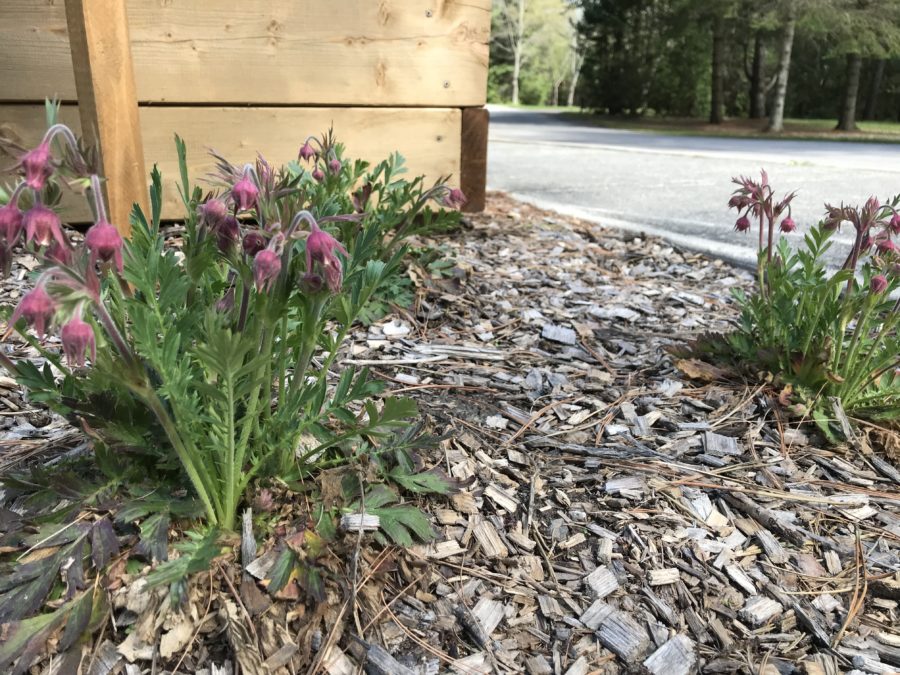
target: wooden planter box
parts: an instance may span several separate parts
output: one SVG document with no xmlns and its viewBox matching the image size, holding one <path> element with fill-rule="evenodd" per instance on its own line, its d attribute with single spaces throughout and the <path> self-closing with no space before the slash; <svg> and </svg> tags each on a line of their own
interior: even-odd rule
<svg viewBox="0 0 900 675">
<path fill-rule="evenodd" d="M 487 123 L 485 104 L 491 0 L 203 0 L 88 0 L 1 0 L 0 5 L 0 134 L 33 146 L 43 132 L 43 99 L 57 95 L 64 103 L 62 118 L 78 130 L 80 121 L 97 126 L 86 134 L 100 143 L 112 193 L 117 179 L 127 182 L 126 174 L 147 177 L 146 169 L 158 163 L 167 185 L 164 217 L 179 218 L 182 208 L 172 185 L 177 175 L 173 138 L 176 132 L 186 140 L 192 177 L 201 178 L 214 167 L 205 149 L 213 148 L 234 162 L 252 161 L 257 151 L 276 164 L 294 159 L 304 138 L 333 126 L 338 139 L 346 144 L 348 156 L 377 161 L 397 150 L 406 157 L 410 175 L 425 174 L 430 180 L 450 173 L 470 198 L 469 209 L 483 209 Z M 76 77 L 83 104 L 79 116 Z M 85 106 L 85 92 L 94 99 Z"/>
</svg>

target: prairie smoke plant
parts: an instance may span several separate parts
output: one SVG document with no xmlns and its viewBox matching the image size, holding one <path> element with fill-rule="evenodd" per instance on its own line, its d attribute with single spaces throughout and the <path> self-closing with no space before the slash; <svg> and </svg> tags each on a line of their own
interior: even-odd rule
<svg viewBox="0 0 900 675">
<path fill-rule="evenodd" d="M 429 225 L 450 222 L 450 217 L 426 208 L 427 201 L 458 204 L 463 199 L 442 181 L 426 191 L 419 177 L 410 183 L 397 177 L 402 161 L 398 156 L 368 172 L 366 163 L 346 161 L 332 134 L 303 142 L 299 159 L 316 163 L 329 156 L 327 178 L 319 166 L 277 168 L 259 156 L 253 164 L 233 165 L 217 155 L 216 191 L 207 195 L 188 183 L 184 142 L 176 138 L 186 219 L 178 250 L 167 245 L 160 229 L 162 196 L 160 172 L 152 171 L 149 215 L 135 208 L 130 239 L 125 241 L 107 217 L 98 176 L 85 172 L 88 162 L 68 129 L 54 124 L 41 146 L 23 157 L 16 169 L 21 179 L 9 204 L 0 209 L 0 243 L 5 267 L 22 238 L 41 261 L 35 288 L 25 295 L 10 317 L 6 331 L 17 329 L 63 376 L 1 355 L 0 361 L 40 400 L 88 428 L 98 445 L 126 448 L 140 475 L 172 475 L 189 485 L 211 526 L 232 530 L 239 505 L 251 483 L 276 478 L 287 482 L 312 475 L 320 466 L 339 466 L 364 455 L 389 472 L 398 460 L 378 458 L 416 409 L 411 401 L 387 397 L 374 404 L 383 387 L 365 372 L 339 362 L 339 350 L 349 329 L 364 313 L 375 293 L 398 277 L 406 251 L 402 240 Z M 57 194 L 62 183 L 83 186 L 96 220 L 79 245 L 70 242 L 48 195 Z M 66 363 L 39 339 L 50 330 L 58 330 Z M 65 142 L 65 156 L 54 157 L 51 140 L 59 135 Z M 17 199 L 25 191 L 32 206 L 22 215 Z"/>
<path fill-rule="evenodd" d="M 795 412 L 812 416 L 829 436 L 833 434 L 830 422 L 832 401 L 837 400 L 848 414 L 880 419 L 900 417 L 900 381 L 895 374 L 900 364 L 900 303 L 890 300 L 890 294 L 899 288 L 897 246 L 893 239 L 900 229 L 897 208 L 900 196 L 885 204 L 873 197 L 860 206 L 825 206 L 825 218 L 805 235 L 803 244 L 794 250 L 783 237 L 775 246 L 773 241 L 776 224 L 783 233 L 797 229 L 790 213 L 794 192 L 777 201 L 764 171 L 760 180 L 734 179 L 739 186 L 727 204 L 741 213 L 735 228 L 741 232 L 751 228 L 751 218 L 759 223 L 760 248 L 757 292 L 751 296 L 735 293 L 742 313 L 738 329 L 724 338 L 725 353 L 737 363 L 750 364 L 752 372 L 770 372 L 793 400 Z M 834 233 L 848 224 L 855 230 L 854 242 L 839 271 L 829 270 L 825 260 Z"/>
</svg>

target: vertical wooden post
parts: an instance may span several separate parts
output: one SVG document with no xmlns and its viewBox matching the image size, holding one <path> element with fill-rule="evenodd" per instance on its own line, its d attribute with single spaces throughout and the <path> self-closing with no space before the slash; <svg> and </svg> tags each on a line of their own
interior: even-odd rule
<svg viewBox="0 0 900 675">
<path fill-rule="evenodd" d="M 489 112 L 486 108 L 462 108 L 460 187 L 468 199 L 463 211 L 474 212 L 484 211 L 485 206 L 487 158 Z"/>
<path fill-rule="evenodd" d="M 65 5 L 82 129 L 86 141 L 98 147 L 104 173 L 111 221 L 124 237 L 130 233 L 129 215 L 135 201 L 147 210 L 147 185 L 126 11 L 124 0 L 66 0 Z"/>
</svg>

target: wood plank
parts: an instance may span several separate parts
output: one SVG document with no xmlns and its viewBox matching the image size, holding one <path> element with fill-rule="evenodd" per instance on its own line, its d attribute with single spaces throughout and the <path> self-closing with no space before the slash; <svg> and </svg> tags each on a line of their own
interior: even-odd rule
<svg viewBox="0 0 900 675">
<path fill-rule="evenodd" d="M 138 97 L 141 102 L 197 103 L 264 103 L 318 105 L 362 105 L 477 106 L 485 104 L 491 7 L 490 0 L 424 3 L 419 0 L 383 0 L 379 2 L 302 0 L 274 3 L 269 0 L 219 0 L 205 4 L 186 0 L 127 0 Z M 0 5 L 0 81 L 4 82 L 3 100 L 36 102 L 56 94 L 66 101 L 76 100 L 63 2 L 35 2 L 31 0 L 4 0 Z"/>
<path fill-rule="evenodd" d="M 235 163 L 253 160 L 257 151 L 276 164 L 295 159 L 302 140 L 310 133 L 321 133 L 333 124 L 337 138 L 347 146 L 347 156 L 377 162 L 397 150 L 406 157 L 409 178 L 423 173 L 428 183 L 443 175 L 453 174 L 451 183 L 455 185 L 459 170 L 460 110 L 443 108 L 416 109 L 410 108 L 234 108 L 140 107 L 140 117 L 148 168 L 156 162 L 162 173 L 165 187 L 163 217 L 170 219 L 180 218 L 184 213 L 175 186 L 178 174 L 173 134 L 177 132 L 187 143 L 190 172 L 193 179 L 201 179 L 214 169 L 214 162 L 207 152 L 207 148 L 214 148 Z M 44 107 L 35 105 L 0 105 L 0 134 L 6 135 L 26 146 L 38 142 L 44 130 Z M 77 107 L 62 106 L 60 120 L 69 124 L 79 133 Z M 78 202 L 78 207 L 66 214 L 73 223 L 85 219 L 88 213 Z"/>
<path fill-rule="evenodd" d="M 460 155 L 461 159 L 460 181 L 461 189 L 466 196 L 467 202 L 463 210 L 469 212 L 479 212 L 484 210 L 486 193 L 487 157 L 489 114 L 486 108 L 463 108 L 462 113 L 462 131 Z"/>
<path fill-rule="evenodd" d="M 130 215 L 134 203 L 138 203 L 147 212 L 147 183 L 130 48 L 127 17 L 124 4 L 119 0 L 67 0 L 66 9 L 83 136 L 89 145 L 100 148 L 101 172 L 107 179 L 104 185 L 109 210 L 108 217 L 124 237 L 130 233 Z"/>
</svg>

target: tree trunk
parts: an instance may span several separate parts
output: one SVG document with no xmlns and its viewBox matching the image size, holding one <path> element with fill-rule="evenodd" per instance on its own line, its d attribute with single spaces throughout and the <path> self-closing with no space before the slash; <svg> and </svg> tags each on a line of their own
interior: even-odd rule
<svg viewBox="0 0 900 675">
<path fill-rule="evenodd" d="M 791 6 L 784 28 L 780 50 L 778 71 L 775 86 L 775 93 L 772 110 L 767 131 L 778 133 L 783 131 L 784 113 L 790 67 L 796 19 L 794 10 Z"/>
<path fill-rule="evenodd" d="M 762 119 L 765 115 L 765 106 L 766 92 L 765 85 L 763 81 L 763 71 L 765 59 L 765 46 L 761 32 L 757 31 L 754 40 L 754 46 L 753 59 L 750 72 L 750 110 L 749 117 L 752 119 Z"/>
<path fill-rule="evenodd" d="M 874 119 L 877 109 L 877 102 L 884 74 L 886 61 L 885 59 L 878 59 L 875 63 L 875 71 L 872 77 L 863 114 L 863 120 L 869 120 Z"/>
<path fill-rule="evenodd" d="M 575 52 L 573 59 L 573 66 L 567 96 L 567 106 L 571 107 L 574 106 L 575 98 L 575 93 L 581 69 L 584 59 L 584 55 Z"/>
<path fill-rule="evenodd" d="M 715 124 L 721 124 L 724 120 L 724 49 L 725 45 L 724 32 L 724 19 L 720 16 L 716 16 L 713 22 L 712 61 L 710 123 Z"/>
<path fill-rule="evenodd" d="M 517 9 L 516 36 L 513 54 L 514 59 L 513 70 L 512 93 L 512 103 L 516 106 L 519 102 L 519 81 L 521 69 L 525 21 L 525 0 L 518 0 Z"/>
<path fill-rule="evenodd" d="M 857 130 L 856 121 L 856 110 L 862 62 L 861 54 L 853 53 L 847 55 L 847 76 L 845 94 L 837 129 L 844 131 L 853 131 Z"/>
<path fill-rule="evenodd" d="M 519 105 L 519 81 L 521 66 L 521 49 L 518 45 L 513 53 L 514 60 L 512 78 L 512 105 Z"/>
</svg>

